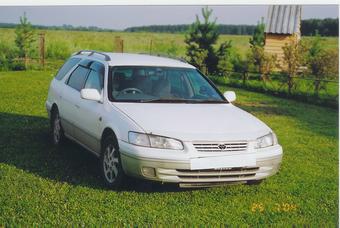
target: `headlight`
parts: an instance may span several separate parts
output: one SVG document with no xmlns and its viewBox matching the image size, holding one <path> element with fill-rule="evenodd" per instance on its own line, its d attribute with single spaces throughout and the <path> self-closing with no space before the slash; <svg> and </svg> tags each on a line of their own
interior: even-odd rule
<svg viewBox="0 0 340 228">
<path fill-rule="evenodd" d="M 263 148 L 271 146 L 278 144 L 277 138 L 275 134 L 274 133 L 270 133 L 266 135 L 261 137 L 256 140 L 257 143 L 256 144 L 255 149 Z"/>
<path fill-rule="evenodd" d="M 164 137 L 160 136 L 147 134 L 134 132 L 129 132 L 128 139 L 129 137 L 129 143 L 140 146 L 156 148 L 165 149 L 183 150 L 183 145 L 181 141 L 171 138 Z"/>
</svg>

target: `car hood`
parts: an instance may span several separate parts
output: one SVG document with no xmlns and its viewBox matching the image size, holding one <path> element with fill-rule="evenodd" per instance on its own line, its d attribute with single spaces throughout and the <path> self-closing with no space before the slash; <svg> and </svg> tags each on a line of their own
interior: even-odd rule
<svg viewBox="0 0 340 228">
<path fill-rule="evenodd" d="M 121 103 L 115 102 L 114 105 L 134 121 L 147 133 L 176 138 L 185 141 L 221 141 L 244 140 L 254 140 L 272 131 L 262 122 L 252 115 L 238 108 L 231 104 L 179 104 L 173 103 L 169 104 L 149 103 Z"/>
</svg>

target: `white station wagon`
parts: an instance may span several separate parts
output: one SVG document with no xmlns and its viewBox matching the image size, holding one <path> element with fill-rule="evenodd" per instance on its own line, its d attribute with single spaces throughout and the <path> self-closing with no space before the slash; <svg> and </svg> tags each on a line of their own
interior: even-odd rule
<svg viewBox="0 0 340 228">
<path fill-rule="evenodd" d="M 75 54 L 63 65 L 50 85 L 46 106 L 51 122 L 53 141 L 55 145 L 60 144 L 66 136 L 99 157 L 101 173 L 106 184 L 113 188 L 120 187 L 127 176 L 131 176 L 155 181 L 177 183 L 182 187 L 203 187 L 220 185 L 228 183 L 258 183 L 278 171 L 282 157 L 282 150 L 273 131 L 262 122 L 250 114 L 236 107 L 232 103 L 236 98 L 235 93 L 231 91 L 222 94 L 213 83 L 193 66 L 181 60 L 140 54 L 106 53 L 85 50 Z"/>
</svg>

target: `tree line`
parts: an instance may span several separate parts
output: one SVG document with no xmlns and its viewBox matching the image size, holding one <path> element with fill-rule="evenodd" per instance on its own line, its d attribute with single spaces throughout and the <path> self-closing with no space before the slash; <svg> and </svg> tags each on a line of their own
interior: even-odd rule
<svg viewBox="0 0 340 228">
<path fill-rule="evenodd" d="M 322 36 L 338 36 L 339 30 L 338 22 L 338 18 L 327 18 L 325 19 L 312 19 L 302 20 L 301 25 L 301 32 L 303 36 L 310 36 L 318 34 Z M 180 24 L 178 25 L 152 25 L 146 26 L 130 27 L 123 30 L 123 31 L 128 32 L 149 32 L 172 33 L 188 33 L 190 26 L 189 24 Z M 239 25 L 223 24 L 219 24 L 215 26 L 217 27 L 218 34 L 243 35 L 252 35 L 256 29 L 256 25 Z M 120 30 L 102 28 L 95 26 L 75 26 L 65 24 L 61 26 L 52 26 L 36 25 L 32 25 L 32 27 L 38 29 L 61 30 L 84 31 L 111 32 L 118 31 Z M 0 23 L 0 28 L 14 28 L 18 25 L 14 23 Z"/>
<path fill-rule="evenodd" d="M 322 36 L 338 36 L 339 31 L 338 26 L 339 22 L 338 18 L 326 18 L 324 19 L 307 19 L 301 21 L 301 34 L 304 36 L 310 36 L 318 34 Z M 173 33 L 185 33 L 189 31 L 190 25 L 188 24 L 182 24 L 180 25 L 154 25 L 146 26 L 130 27 L 125 29 L 124 31 L 129 32 L 150 32 Z M 222 24 L 215 25 L 219 34 L 242 35 L 252 35 L 255 30 L 257 25 L 240 25 Z"/>
<path fill-rule="evenodd" d="M 146 26 L 130 27 L 124 30 L 124 31 L 129 32 L 151 32 L 172 33 L 185 33 L 189 30 L 190 26 L 189 24 L 182 24 L 180 25 L 154 25 Z M 252 35 L 254 31 L 256 26 L 254 25 L 226 25 L 220 24 L 218 25 L 217 26 L 217 31 L 221 34 L 225 34 L 244 35 Z"/>
<path fill-rule="evenodd" d="M 106 32 L 111 32 L 120 31 L 118 30 L 112 29 L 102 28 L 95 26 L 76 26 L 65 24 L 64 24 L 60 26 L 56 26 L 38 25 L 31 25 L 33 29 L 52 30 L 59 30 L 78 31 L 87 31 Z M 0 28 L 16 28 L 20 24 L 12 23 L 0 23 Z"/>
</svg>

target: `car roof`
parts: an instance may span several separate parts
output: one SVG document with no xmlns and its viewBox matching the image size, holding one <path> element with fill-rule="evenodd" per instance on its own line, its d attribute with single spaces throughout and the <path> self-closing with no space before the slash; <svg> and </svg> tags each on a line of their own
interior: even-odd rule
<svg viewBox="0 0 340 228">
<path fill-rule="evenodd" d="M 156 56 L 145 54 L 122 53 L 102 52 L 101 54 L 106 55 L 110 59 L 107 61 L 110 66 L 154 66 L 171 67 L 188 68 L 195 69 L 195 67 L 181 60 L 166 57 Z M 90 58 L 91 59 L 98 60 L 102 58 L 98 58 L 100 54 L 98 53 L 93 54 L 95 55 L 90 55 L 90 56 L 79 54 L 79 56 L 85 56 Z"/>
</svg>

